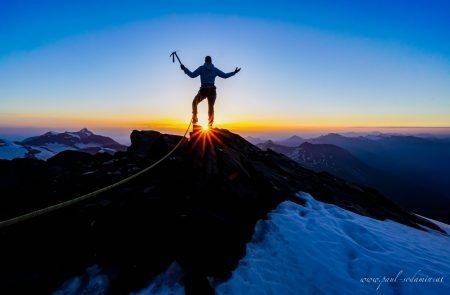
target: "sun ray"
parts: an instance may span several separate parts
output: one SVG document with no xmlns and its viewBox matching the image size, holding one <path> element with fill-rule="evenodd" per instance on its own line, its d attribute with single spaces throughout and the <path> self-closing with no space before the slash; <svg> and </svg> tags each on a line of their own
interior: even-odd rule
<svg viewBox="0 0 450 295">
<path fill-rule="evenodd" d="M 199 125 L 194 125 L 193 130 L 190 134 L 192 143 L 190 150 L 192 151 L 196 148 L 200 148 L 202 155 L 204 155 L 208 152 L 215 154 L 216 150 L 215 147 L 223 147 L 223 143 L 217 134 L 221 133 L 220 129 L 210 128 L 204 128 Z"/>
</svg>

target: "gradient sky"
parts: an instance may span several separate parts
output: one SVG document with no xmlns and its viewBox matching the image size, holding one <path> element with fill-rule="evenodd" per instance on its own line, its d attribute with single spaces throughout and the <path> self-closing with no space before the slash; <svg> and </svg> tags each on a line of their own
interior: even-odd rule
<svg viewBox="0 0 450 295">
<path fill-rule="evenodd" d="M 204 55 L 211 55 L 215 65 L 224 71 L 232 71 L 237 65 L 243 68 L 239 74 L 227 80 L 217 78 L 218 98 L 216 104 L 216 125 L 248 133 L 369 127 L 379 130 L 386 126 L 407 127 L 425 127 L 450 126 L 450 1 L 245 1 L 170 1 L 0 1 L 0 128 L 14 127 L 58 129 L 74 129 L 81 128 L 129 130 L 133 128 L 172 130 L 179 132 L 190 119 L 192 99 L 199 87 L 199 79 L 189 79 L 169 57 L 171 51 L 178 50 L 183 63 L 192 70 L 203 63 Z M 206 119 L 206 102 L 200 105 L 201 119 Z"/>
</svg>

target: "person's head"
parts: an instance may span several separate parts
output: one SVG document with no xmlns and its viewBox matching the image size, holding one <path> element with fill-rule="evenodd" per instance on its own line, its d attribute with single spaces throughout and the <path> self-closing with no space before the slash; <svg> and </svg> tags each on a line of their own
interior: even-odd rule
<svg viewBox="0 0 450 295">
<path fill-rule="evenodd" d="M 212 62 L 212 58 L 210 56 L 206 56 L 205 59 L 205 63 L 207 63 L 211 64 Z"/>
</svg>

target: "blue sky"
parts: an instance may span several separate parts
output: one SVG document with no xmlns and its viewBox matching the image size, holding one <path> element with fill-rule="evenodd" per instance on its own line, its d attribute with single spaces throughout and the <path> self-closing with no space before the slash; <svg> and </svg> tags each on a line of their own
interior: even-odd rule
<svg viewBox="0 0 450 295">
<path fill-rule="evenodd" d="M 172 50 L 178 49 L 183 62 L 192 70 L 201 64 L 205 55 L 211 55 L 214 63 L 224 71 L 232 71 L 236 65 L 244 68 L 240 74 L 227 80 L 218 80 L 217 124 L 237 130 L 295 130 L 320 128 L 368 126 L 450 126 L 450 1 L 304 1 L 221 1 L 71 1 L 3 1 L 0 5 L 0 127 L 80 128 L 85 126 L 93 128 L 180 128 L 190 117 L 190 104 L 200 82 L 184 75 L 168 56 Z M 200 110 L 205 117 L 206 106 L 202 104 Z"/>
</svg>

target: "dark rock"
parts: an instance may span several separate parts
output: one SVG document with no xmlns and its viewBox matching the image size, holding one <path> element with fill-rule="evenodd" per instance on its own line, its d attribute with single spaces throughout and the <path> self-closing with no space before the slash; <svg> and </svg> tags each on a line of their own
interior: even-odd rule
<svg viewBox="0 0 450 295">
<path fill-rule="evenodd" d="M 170 135 L 166 134 L 162 134 L 156 131 L 140 131 L 134 130 L 131 134 L 131 146 L 127 150 L 130 154 L 134 156 L 145 157 L 157 157 L 162 156 L 162 154 L 175 145 L 181 138 L 180 136 Z"/>
</svg>

